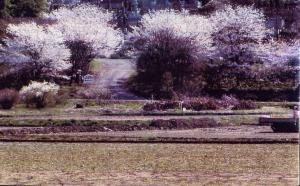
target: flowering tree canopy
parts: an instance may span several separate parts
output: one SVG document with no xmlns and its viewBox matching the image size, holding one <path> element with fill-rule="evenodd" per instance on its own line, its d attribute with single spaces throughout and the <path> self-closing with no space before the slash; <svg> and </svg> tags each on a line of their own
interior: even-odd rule
<svg viewBox="0 0 300 186">
<path fill-rule="evenodd" d="M 300 60 L 300 40 L 295 40 L 291 42 L 277 41 L 270 41 L 270 42 L 263 45 L 264 47 L 262 52 L 260 55 L 260 57 L 264 59 L 265 61 L 270 62 L 266 65 L 276 65 L 283 66 L 287 65 L 286 63 L 292 58 L 294 58 Z"/>
<path fill-rule="evenodd" d="M 86 4 L 82 4 L 72 8 L 63 7 L 48 14 L 43 17 L 58 21 L 53 26 L 63 34 L 65 41 L 81 41 L 86 43 L 92 46 L 94 52 L 100 55 L 109 56 L 119 47 L 123 40 L 123 35 L 121 31 L 114 28 L 114 24 L 111 24 L 113 17 L 112 13 L 98 7 L 91 5 Z"/>
<path fill-rule="evenodd" d="M 218 11 L 211 15 L 209 19 L 211 24 L 213 28 L 212 37 L 214 44 L 217 49 L 217 53 L 228 60 L 238 63 L 243 62 L 248 59 L 248 60 L 252 60 L 251 56 L 255 55 L 255 53 L 261 52 L 261 48 L 264 40 L 270 32 L 269 31 L 266 26 L 264 14 L 260 11 L 251 7 L 238 7 L 234 8 L 231 6 L 226 6 L 224 10 Z"/>
<path fill-rule="evenodd" d="M 206 49 L 210 48 L 211 44 L 211 39 L 210 35 L 212 31 L 212 26 L 207 18 L 203 16 L 195 15 L 191 15 L 186 11 L 181 12 L 174 10 L 158 10 L 160 11 L 151 12 L 143 16 L 141 20 L 141 26 L 134 28 L 135 36 L 142 37 L 146 37 L 144 38 L 150 37 L 156 32 L 163 30 L 167 30 L 173 32 L 177 36 L 182 37 L 193 38 L 194 40 L 201 49 Z"/>
<path fill-rule="evenodd" d="M 36 75 L 34 76 L 39 76 L 43 74 L 51 75 L 55 75 L 64 70 L 68 69 L 71 65 L 67 62 L 70 55 L 70 51 L 65 46 L 62 34 L 57 30 L 50 26 L 48 27 L 38 25 L 32 22 L 30 23 L 25 23 L 14 25 L 9 25 L 6 31 L 14 37 L 5 40 L 9 51 L 20 53 L 26 57 L 28 61 L 25 64 L 29 67 L 34 69 L 32 73 Z"/>
</svg>

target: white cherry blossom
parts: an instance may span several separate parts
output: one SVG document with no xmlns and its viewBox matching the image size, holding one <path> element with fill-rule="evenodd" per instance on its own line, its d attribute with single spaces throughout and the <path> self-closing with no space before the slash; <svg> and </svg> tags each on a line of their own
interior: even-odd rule
<svg viewBox="0 0 300 186">
<path fill-rule="evenodd" d="M 209 19 L 203 16 L 197 15 L 192 15 L 185 11 L 180 12 L 175 10 L 159 10 L 143 15 L 139 27 L 134 27 L 134 36 L 141 37 L 150 37 L 155 32 L 162 30 L 167 30 L 171 31 L 178 36 L 193 38 L 196 43 L 202 50 L 206 50 L 210 48 L 212 40 L 211 39 L 212 25 L 209 21 Z"/>
<path fill-rule="evenodd" d="M 51 14 L 44 15 L 45 18 L 51 19 L 57 21 L 53 26 L 62 33 L 65 41 L 74 41 L 78 40 L 86 42 L 92 46 L 96 54 L 101 55 L 108 56 L 115 52 L 121 45 L 124 37 L 122 32 L 114 27 L 115 26 L 111 23 L 113 19 L 113 13 L 98 7 L 91 5 L 86 4 L 82 4 L 72 8 L 68 7 L 63 7 L 50 13 Z"/>
<path fill-rule="evenodd" d="M 7 32 L 12 35 L 12 38 L 8 38 L 5 40 L 9 51 L 19 53 L 27 57 L 27 61 L 25 64 L 36 68 L 42 71 L 42 73 L 46 73 L 55 75 L 66 69 L 70 68 L 70 64 L 68 60 L 70 56 L 70 52 L 68 48 L 66 48 L 61 32 L 57 30 L 50 26 L 44 26 L 38 25 L 33 22 L 28 23 L 15 24 L 10 24 L 7 29 Z"/>
</svg>

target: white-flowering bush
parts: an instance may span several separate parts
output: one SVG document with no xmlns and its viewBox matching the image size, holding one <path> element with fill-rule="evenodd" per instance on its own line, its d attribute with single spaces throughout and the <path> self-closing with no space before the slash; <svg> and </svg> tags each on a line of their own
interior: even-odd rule
<svg viewBox="0 0 300 186">
<path fill-rule="evenodd" d="M 57 84 L 53 83 L 45 82 L 39 82 L 33 81 L 27 86 L 25 86 L 21 89 L 20 94 L 23 101 L 25 102 L 27 106 L 31 106 L 33 105 L 37 107 L 38 108 L 42 108 L 50 104 L 55 102 L 55 97 L 57 94 L 60 88 Z"/>
<path fill-rule="evenodd" d="M 209 21 L 209 19 L 203 16 L 197 15 L 192 15 L 185 11 L 180 12 L 175 10 L 159 10 L 143 15 L 140 26 L 134 28 L 134 36 L 138 38 L 145 38 L 152 37 L 154 34 L 163 30 L 166 30 L 173 33 L 177 36 L 180 37 L 193 38 L 195 43 L 198 45 L 202 52 L 203 52 L 210 48 L 212 40 L 211 39 L 212 25 Z"/>
<path fill-rule="evenodd" d="M 76 41 L 82 41 L 91 45 L 94 50 L 94 52 L 100 55 L 108 56 L 115 52 L 119 48 L 122 43 L 124 38 L 123 34 L 120 30 L 113 28 L 116 26 L 112 24 L 113 17 L 113 13 L 103 9 L 96 6 L 86 4 L 82 4 L 74 7 L 73 8 L 63 7 L 50 13 L 51 14 L 44 15 L 45 18 L 51 19 L 57 21 L 53 26 L 63 34 L 64 40 L 69 42 Z"/>
<path fill-rule="evenodd" d="M 245 37 L 252 38 L 259 42 L 261 42 L 266 36 L 266 34 L 270 32 L 266 27 L 266 19 L 262 11 L 258 10 L 253 7 L 240 7 L 240 6 L 233 8 L 232 6 L 228 5 L 222 10 L 216 12 L 212 15 L 210 17 L 210 22 L 213 26 L 213 31 L 216 32 L 220 31 L 226 27 L 234 27 L 239 28 L 242 35 L 239 35 L 239 37 Z"/>
<path fill-rule="evenodd" d="M 260 54 L 264 49 L 263 41 L 270 32 L 270 31 L 266 26 L 266 20 L 262 12 L 252 7 L 238 7 L 234 8 L 231 6 L 225 6 L 224 10 L 220 10 L 208 17 L 197 15 L 193 15 L 186 11 L 181 12 L 174 10 L 164 10 L 154 11 L 147 14 L 143 15 L 139 27 L 135 27 L 133 36 L 138 39 L 143 38 L 150 38 L 158 32 L 162 30 L 167 30 L 174 33 L 177 36 L 184 38 L 192 38 L 199 48 L 201 53 L 208 52 L 207 54 L 214 55 L 222 55 L 231 57 L 235 55 L 240 55 L 246 50 Z"/>
<path fill-rule="evenodd" d="M 63 36 L 60 31 L 57 30 L 50 26 L 44 26 L 38 25 L 33 22 L 29 22 L 31 23 L 12 24 L 8 26 L 7 31 L 10 34 L 14 37 L 6 39 L 7 50 L 20 54 L 24 56 L 26 60 L 19 64 L 20 66 L 24 66 L 32 70 L 32 78 L 37 79 L 41 76 L 54 76 L 71 67 L 71 65 L 68 61 L 70 55 L 70 51 L 65 45 Z"/>
<path fill-rule="evenodd" d="M 287 62 L 292 58 L 300 59 L 300 40 L 294 40 L 293 42 L 273 41 L 267 43 L 263 45 L 262 52 L 258 55 L 265 61 L 269 63 L 265 63 L 265 65 L 270 66 L 275 66 L 273 65 L 280 66 L 287 66 Z"/>
<path fill-rule="evenodd" d="M 262 52 L 264 48 L 263 41 L 271 31 L 266 28 L 266 20 L 263 13 L 259 10 L 252 7 L 233 7 L 228 5 L 222 10 L 216 12 L 210 16 L 209 21 L 213 27 L 211 35 L 215 46 L 216 46 L 216 53 L 227 60 L 238 63 L 242 62 L 245 60 L 250 60 L 251 62 L 253 56 Z"/>
<path fill-rule="evenodd" d="M 257 56 L 257 59 L 267 63 L 264 65 L 285 65 L 289 58 L 297 56 L 300 44 L 297 40 L 289 43 L 282 41 L 274 41 L 271 35 L 272 31 L 266 27 L 266 18 L 263 12 L 253 7 L 239 7 L 225 6 L 224 10 L 217 11 L 209 17 L 210 22 L 213 28 L 212 37 L 213 42 L 216 47 L 215 54 L 224 58 L 227 60 L 243 64 L 243 62 L 248 61 L 253 62 L 253 58 Z"/>
</svg>

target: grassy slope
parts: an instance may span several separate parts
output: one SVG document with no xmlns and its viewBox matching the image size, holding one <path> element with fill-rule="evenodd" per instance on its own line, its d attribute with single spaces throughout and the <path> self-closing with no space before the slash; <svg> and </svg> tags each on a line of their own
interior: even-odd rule
<svg viewBox="0 0 300 186">
<path fill-rule="evenodd" d="M 155 183 L 159 185 L 166 184 L 178 184 L 182 185 L 202 183 L 210 181 L 212 185 L 240 183 L 251 185 L 261 185 L 265 181 L 270 185 L 274 184 L 283 185 L 295 185 L 297 176 L 297 145 L 221 145 L 213 144 L 205 145 L 151 144 L 76 144 L 14 143 L 0 144 L 0 184 L 12 184 L 21 183 L 31 184 L 47 183 L 58 184 L 58 180 L 63 183 L 75 183 L 79 184 L 96 183 L 116 183 L 113 185 L 132 185 L 136 184 L 141 185 L 148 185 L 151 183 Z M 109 174 L 114 177 L 105 177 Z M 190 177 L 182 177 L 184 175 Z M 139 174 L 144 173 L 144 176 Z M 287 179 L 290 177 L 294 179 Z"/>
<path fill-rule="evenodd" d="M 96 74 L 100 72 L 101 68 L 101 60 L 99 59 L 93 59 L 95 60 L 91 61 L 90 66 L 90 72 L 94 74 Z"/>
</svg>

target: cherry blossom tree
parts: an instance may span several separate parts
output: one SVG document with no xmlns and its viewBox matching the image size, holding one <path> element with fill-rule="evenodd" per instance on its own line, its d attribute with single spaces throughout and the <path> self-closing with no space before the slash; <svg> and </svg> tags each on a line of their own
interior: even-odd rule
<svg viewBox="0 0 300 186">
<path fill-rule="evenodd" d="M 297 42 L 289 43 L 282 41 L 273 41 L 271 32 L 266 25 L 266 18 L 262 12 L 252 7 L 237 7 L 227 6 L 222 10 L 218 11 L 211 15 L 209 19 L 213 27 L 212 38 L 215 49 L 212 64 L 209 68 L 211 73 L 214 72 L 220 72 L 213 76 L 208 75 L 207 79 L 210 90 L 220 91 L 220 89 L 226 90 L 236 90 L 243 91 L 249 89 L 257 89 L 261 90 L 262 87 L 271 89 L 280 87 L 279 84 L 287 85 L 286 81 L 280 78 L 280 74 L 290 74 L 291 76 L 287 77 L 288 81 L 293 82 L 295 70 L 287 66 L 287 63 L 291 57 L 295 56 L 300 45 Z M 275 82 L 280 82 L 276 85 L 271 83 Z"/>
<path fill-rule="evenodd" d="M 65 41 L 82 41 L 92 46 L 93 49 L 96 54 L 108 57 L 118 49 L 122 43 L 124 37 L 121 31 L 115 28 L 115 26 L 111 23 L 113 19 L 113 13 L 95 6 L 86 4 L 82 4 L 72 8 L 63 7 L 48 14 L 44 16 L 44 17 L 58 21 L 53 26 L 62 32 Z"/>
<path fill-rule="evenodd" d="M 221 57 L 231 63 L 243 65 L 246 63 L 258 61 L 263 62 L 263 66 L 279 65 L 284 66 L 289 59 L 296 56 L 300 47 L 300 41 L 298 40 L 289 41 L 273 39 L 272 32 L 266 25 L 266 18 L 262 12 L 252 7 L 238 7 L 234 8 L 231 6 L 226 6 L 224 10 L 215 12 L 214 14 L 210 16 L 210 21 L 213 26 L 213 30 L 212 35 L 213 43 L 216 47 L 216 53 L 218 57 Z"/>
<path fill-rule="evenodd" d="M 285 41 L 275 41 L 273 40 L 269 42 L 264 44 L 263 47 L 262 52 L 258 55 L 266 62 L 265 65 L 269 66 L 273 65 L 280 66 L 286 66 L 288 61 L 289 62 L 291 58 L 298 58 L 300 54 L 300 40 L 295 40 L 287 42 Z"/>
<path fill-rule="evenodd" d="M 123 34 L 120 30 L 116 29 L 114 24 L 112 24 L 113 17 L 113 13 L 95 6 L 86 4 L 82 4 L 71 8 L 63 7 L 50 13 L 44 16 L 47 18 L 53 20 L 56 22 L 53 26 L 56 29 L 60 31 L 63 35 L 65 43 L 71 51 L 71 56 L 70 61 L 73 65 L 69 74 L 71 77 L 71 84 L 75 78 L 75 74 L 80 72 L 84 75 L 87 74 L 89 69 L 89 65 L 95 56 L 103 56 L 108 57 L 119 49 L 122 43 L 124 38 Z"/>
<path fill-rule="evenodd" d="M 192 15 L 188 13 L 188 11 L 164 10 L 160 10 L 158 11 L 150 12 L 142 17 L 140 22 L 140 26 L 134 28 L 134 36 L 138 38 L 148 38 L 163 30 L 166 30 L 176 34 L 177 37 L 189 38 L 193 38 L 193 40 L 197 45 L 202 52 L 210 50 L 212 40 L 211 39 L 212 25 L 206 17 L 198 15 Z"/>
<path fill-rule="evenodd" d="M 29 22 L 31 23 L 12 24 L 7 27 L 7 32 L 14 37 L 5 39 L 5 42 L 7 46 L 7 50 L 10 53 L 14 53 L 23 59 L 21 63 L 17 64 L 23 68 L 30 69 L 31 77 L 33 79 L 39 79 L 43 76 L 56 76 L 60 74 L 65 70 L 71 67 L 71 65 L 68 61 L 70 54 L 69 49 L 65 46 L 63 36 L 60 31 L 57 30 L 50 26 L 44 26 L 38 25 L 33 22 Z"/>
<path fill-rule="evenodd" d="M 231 61 L 229 62 L 239 64 L 246 62 L 253 62 L 253 56 L 261 52 L 264 48 L 263 44 L 268 35 L 270 31 L 266 26 L 266 20 L 262 12 L 252 7 L 239 7 L 234 8 L 231 6 L 227 6 L 222 10 L 218 11 L 211 15 L 209 19 L 211 24 L 213 28 L 213 32 L 211 34 L 214 46 L 216 47 L 216 55 L 223 58 L 227 61 Z"/>
</svg>

